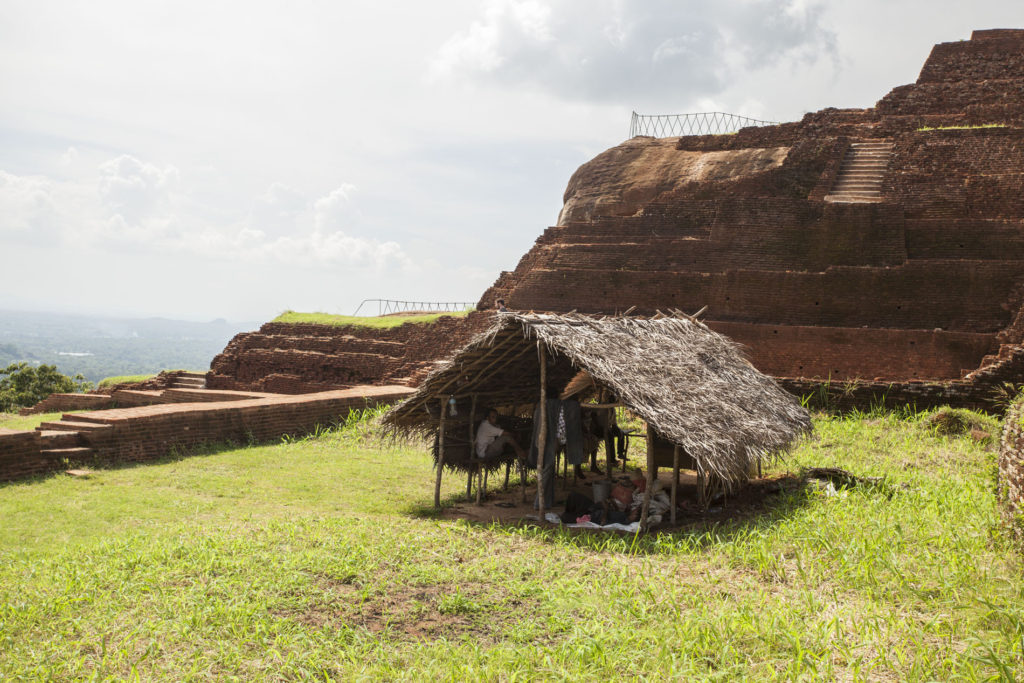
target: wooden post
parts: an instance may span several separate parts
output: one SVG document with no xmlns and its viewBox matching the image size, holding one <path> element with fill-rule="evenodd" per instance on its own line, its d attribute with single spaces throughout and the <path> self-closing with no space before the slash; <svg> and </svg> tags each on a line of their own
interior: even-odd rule
<svg viewBox="0 0 1024 683">
<path fill-rule="evenodd" d="M 542 525 L 545 521 L 545 496 L 543 474 L 547 438 L 546 391 L 546 348 L 538 341 L 538 348 L 540 352 L 540 421 L 537 444 L 538 451 L 537 466 L 538 508 L 538 515 Z"/>
<path fill-rule="evenodd" d="M 506 470 L 505 474 L 503 487 L 503 491 L 508 491 L 510 475 L 511 465 L 512 465 L 511 461 L 506 463 Z"/>
<path fill-rule="evenodd" d="M 671 489 L 671 506 L 670 521 L 672 525 L 675 525 L 677 520 L 677 493 L 679 484 L 680 464 L 680 446 L 675 444 L 673 455 L 673 477 Z"/>
<path fill-rule="evenodd" d="M 697 462 L 697 500 L 699 507 L 704 511 L 706 504 L 706 491 L 705 489 L 706 485 L 705 474 L 700 462 Z"/>
<path fill-rule="evenodd" d="M 475 451 L 475 423 L 476 413 L 477 395 L 475 392 L 471 397 L 470 426 L 471 459 L 477 459 L 478 455 Z M 470 483 L 474 471 L 478 473 L 482 463 L 478 462 L 475 467 L 470 469 Z M 480 504 L 481 493 L 478 486 L 476 500 L 477 504 Z M 467 494 L 467 501 L 469 497 Z"/>
<path fill-rule="evenodd" d="M 615 420 L 615 408 L 609 408 L 606 414 L 605 437 L 606 465 L 606 475 L 610 482 L 612 478 L 613 470 L 613 463 L 615 456 L 615 452 L 614 439 L 612 435 L 612 426 Z M 623 463 L 623 471 L 625 471 L 625 463 Z"/>
<path fill-rule="evenodd" d="M 439 425 L 439 439 L 437 469 L 434 496 L 434 506 L 440 509 L 440 492 L 444 462 L 444 453 L 445 423 L 447 411 L 447 398 L 441 397 L 441 409 Z"/>
<path fill-rule="evenodd" d="M 648 423 L 646 434 L 647 456 L 647 462 L 646 485 L 641 512 L 640 525 L 641 530 L 648 531 L 648 524 L 647 519 L 654 480 L 654 432 L 652 427 Z"/>
<path fill-rule="evenodd" d="M 562 454 L 563 462 L 563 490 L 568 489 L 568 478 L 567 474 L 568 470 L 567 446 L 566 451 Z"/>
</svg>

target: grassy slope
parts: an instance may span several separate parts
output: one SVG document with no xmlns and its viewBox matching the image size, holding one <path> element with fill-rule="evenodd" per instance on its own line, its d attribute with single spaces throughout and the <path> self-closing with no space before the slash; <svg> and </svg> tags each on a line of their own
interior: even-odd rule
<svg viewBox="0 0 1024 683">
<path fill-rule="evenodd" d="M 151 379 L 157 375 L 154 374 L 140 374 L 136 375 L 124 375 L 107 377 L 99 381 L 96 388 L 102 388 L 119 384 L 142 382 Z"/>
<path fill-rule="evenodd" d="M 291 311 L 285 311 L 272 321 L 278 323 L 311 323 L 338 326 L 350 326 L 378 328 L 387 328 L 396 327 L 408 322 L 417 323 L 431 323 L 444 316 L 461 317 L 467 315 L 470 311 L 436 313 L 416 315 L 368 316 L 349 316 L 321 313 L 303 313 Z"/>
<path fill-rule="evenodd" d="M 49 422 L 60 421 L 62 415 L 71 413 L 84 412 L 80 410 L 78 411 L 65 411 L 45 413 L 24 416 L 20 416 L 16 414 L 0 413 L 0 428 L 16 430 L 33 430 L 43 422 Z"/>
<path fill-rule="evenodd" d="M 0 673 L 33 677 L 138 676 L 204 680 L 211 677 L 275 678 L 504 679 L 564 678 L 606 680 L 637 676 L 722 680 L 769 678 L 947 680 L 1023 674 L 1024 588 L 1019 560 L 992 532 L 996 521 L 993 499 L 994 456 L 968 438 L 939 438 L 915 421 L 817 419 L 818 437 L 791 456 L 789 467 L 835 465 L 909 485 L 893 493 L 861 488 L 838 495 L 800 493 L 784 497 L 771 512 L 753 520 L 640 539 L 441 522 L 423 515 L 434 477 L 422 448 L 385 452 L 348 432 L 291 444 L 242 448 L 139 467 L 105 470 L 86 480 L 57 477 L 0 488 Z M 448 476 L 444 493 L 453 499 L 464 483 Z"/>
</svg>

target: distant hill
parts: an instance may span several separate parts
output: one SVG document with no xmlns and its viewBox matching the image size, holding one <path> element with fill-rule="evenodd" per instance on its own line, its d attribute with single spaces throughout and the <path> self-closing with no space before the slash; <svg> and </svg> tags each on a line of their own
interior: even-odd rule
<svg viewBox="0 0 1024 683">
<path fill-rule="evenodd" d="M 201 371 L 208 369 L 212 359 L 236 333 L 257 329 L 258 322 L 229 322 L 221 318 L 210 322 L 194 322 L 155 318 L 122 318 L 0 310 L 0 367 L 19 361 L 56 365 L 63 373 L 71 375 L 80 373 L 94 383 L 107 376 L 152 373 L 165 369 L 187 369 Z"/>
</svg>

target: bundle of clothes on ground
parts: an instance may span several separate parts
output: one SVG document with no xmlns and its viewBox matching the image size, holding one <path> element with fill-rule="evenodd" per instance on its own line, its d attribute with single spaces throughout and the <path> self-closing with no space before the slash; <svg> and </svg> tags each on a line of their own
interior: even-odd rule
<svg viewBox="0 0 1024 683">
<path fill-rule="evenodd" d="M 646 488 L 646 479 L 640 470 L 634 470 L 630 476 L 621 476 L 613 482 L 609 496 L 599 502 L 582 493 L 571 492 L 566 500 L 565 511 L 559 518 L 562 523 L 574 527 L 619 529 L 632 531 L 639 525 Z M 671 500 L 661 481 L 655 480 L 649 505 L 647 522 L 649 529 L 662 523 L 663 517 L 671 510 Z"/>
</svg>

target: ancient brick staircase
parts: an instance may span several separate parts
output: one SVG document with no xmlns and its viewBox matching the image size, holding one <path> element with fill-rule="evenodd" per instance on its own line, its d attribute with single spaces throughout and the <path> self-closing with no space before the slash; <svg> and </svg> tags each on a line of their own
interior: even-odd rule
<svg viewBox="0 0 1024 683">
<path fill-rule="evenodd" d="M 825 201 L 849 203 L 874 202 L 882 201 L 881 187 L 885 173 L 889 166 L 893 144 L 886 141 L 852 143 L 846 154 L 830 194 L 825 197 Z"/>
<path fill-rule="evenodd" d="M 88 446 L 81 432 L 99 430 L 110 430 L 109 425 L 99 423 L 86 417 L 76 420 L 74 415 L 64 415 L 60 421 L 45 422 L 39 425 L 36 429 L 40 437 L 40 446 L 41 454 L 56 461 L 80 462 L 93 456 L 95 451 Z"/>
<path fill-rule="evenodd" d="M 169 388 L 192 389 L 204 389 L 206 386 L 206 375 L 203 373 L 183 372 L 176 375 L 169 385 Z"/>
</svg>

